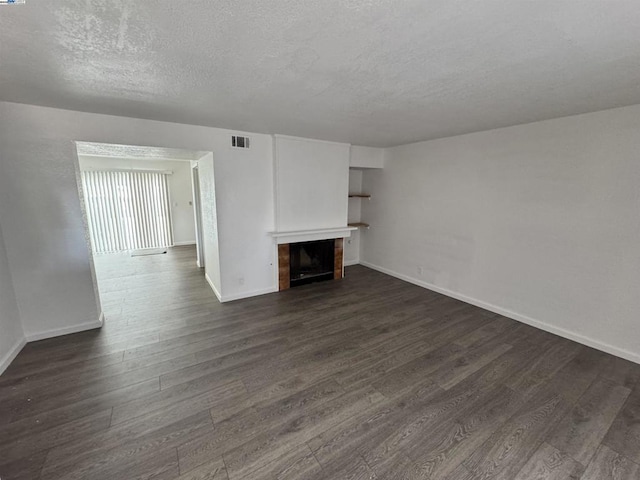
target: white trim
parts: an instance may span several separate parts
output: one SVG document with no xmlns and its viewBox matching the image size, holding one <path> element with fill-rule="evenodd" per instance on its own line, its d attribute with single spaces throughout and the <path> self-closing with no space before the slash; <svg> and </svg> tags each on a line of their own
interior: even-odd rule
<svg viewBox="0 0 640 480">
<path fill-rule="evenodd" d="M 241 293 L 232 295 L 222 296 L 207 273 L 205 273 L 205 278 L 207 282 L 220 302 L 223 303 L 237 300 L 261 295 L 271 293 L 278 292 L 278 287 L 270 287 L 263 289 L 246 292 Z"/>
<path fill-rule="evenodd" d="M 15 358 L 20 352 L 27 342 L 25 337 L 18 340 L 11 350 L 0 359 L 0 376 L 6 370 Z"/>
<path fill-rule="evenodd" d="M 283 244 L 319 240 L 339 238 L 346 238 L 351 236 L 351 231 L 357 230 L 357 227 L 343 226 L 345 227 L 340 227 L 317 229 L 294 231 L 286 231 L 270 232 L 270 235 L 275 238 L 278 244 Z"/>
<path fill-rule="evenodd" d="M 544 322 L 465 295 L 428 283 L 365 261 L 360 261 L 361 264 L 372 269 L 439 293 L 479 307 L 540 329 L 577 342 L 582 344 L 639 364 L 640 364 L 640 354 L 602 342 L 563 328 L 554 326 Z"/>
<path fill-rule="evenodd" d="M 174 248 L 176 246 L 183 246 L 196 245 L 196 241 L 194 240 L 189 240 L 191 241 L 174 242 L 173 244 Z"/>
<path fill-rule="evenodd" d="M 219 301 L 222 302 L 222 297 L 220 293 L 209 276 L 205 271 L 205 278 L 207 282 L 213 291 Z"/>
<path fill-rule="evenodd" d="M 358 260 L 352 260 L 348 261 L 344 261 L 344 266 L 351 266 L 355 265 L 360 264 L 360 261 Z"/>
<path fill-rule="evenodd" d="M 159 173 L 167 175 L 173 175 L 174 171 L 162 169 L 126 168 L 113 168 L 91 167 L 87 167 L 80 170 L 83 172 L 88 171 L 92 172 L 96 171 L 123 172 L 131 172 L 133 171 L 138 172 L 155 173 Z M 119 158 L 117 157 L 105 157 L 108 158 Z M 161 160 L 159 159 L 152 159 L 155 160 Z M 90 156 L 89 154 L 85 156 Z"/>
<path fill-rule="evenodd" d="M 100 328 L 103 326 L 104 320 L 104 314 L 101 312 L 97 320 L 71 326 L 39 332 L 28 334 L 26 336 L 27 342 L 31 342 L 51 338 L 80 332 Z"/>
<path fill-rule="evenodd" d="M 257 290 L 230 295 L 223 296 L 220 302 L 228 302 L 242 299 L 252 297 L 258 296 L 266 294 L 278 292 L 278 287 L 270 287 L 263 289 Z"/>
</svg>

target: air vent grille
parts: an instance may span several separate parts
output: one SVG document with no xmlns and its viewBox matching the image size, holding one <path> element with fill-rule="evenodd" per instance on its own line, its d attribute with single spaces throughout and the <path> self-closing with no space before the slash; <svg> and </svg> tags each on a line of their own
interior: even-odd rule
<svg viewBox="0 0 640 480">
<path fill-rule="evenodd" d="M 241 148 L 246 149 L 250 148 L 250 138 L 248 137 L 232 135 L 232 147 L 237 148 Z"/>
</svg>

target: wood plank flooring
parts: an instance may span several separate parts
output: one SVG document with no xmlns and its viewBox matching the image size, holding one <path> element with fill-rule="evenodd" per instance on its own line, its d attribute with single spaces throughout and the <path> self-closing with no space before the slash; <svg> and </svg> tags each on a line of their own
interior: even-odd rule
<svg viewBox="0 0 640 480">
<path fill-rule="evenodd" d="M 168 480 L 355 479 L 517 479 L 640 480 L 640 366 L 359 266 L 348 267 L 344 279 L 220 305 L 196 267 L 193 247 L 177 247 L 165 255 L 138 257 L 108 255 L 97 258 L 98 277 L 107 321 L 102 329 L 28 344 L 0 379 L 0 476 L 1 480 L 146 479 Z"/>
</svg>

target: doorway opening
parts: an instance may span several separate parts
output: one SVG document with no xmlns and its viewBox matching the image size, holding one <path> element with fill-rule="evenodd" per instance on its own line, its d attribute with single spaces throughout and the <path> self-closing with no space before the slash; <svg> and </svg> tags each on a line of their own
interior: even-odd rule
<svg viewBox="0 0 640 480">
<path fill-rule="evenodd" d="M 77 156 L 77 176 L 86 234 L 90 248 L 94 286 L 98 303 L 106 319 L 142 314 L 150 306 L 155 313 L 162 304 L 168 309 L 179 308 L 187 294 L 196 296 L 198 289 L 206 300 L 217 301 L 211 294 L 210 288 L 201 278 L 210 270 L 218 270 L 217 257 L 209 256 L 209 264 L 204 260 L 208 233 L 203 216 L 203 196 L 215 199 L 213 177 L 213 152 L 178 149 L 82 142 L 76 142 Z"/>
</svg>

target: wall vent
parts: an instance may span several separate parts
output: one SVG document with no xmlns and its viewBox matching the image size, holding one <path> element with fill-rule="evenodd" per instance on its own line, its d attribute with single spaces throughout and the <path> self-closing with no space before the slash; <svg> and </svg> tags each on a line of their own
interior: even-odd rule
<svg viewBox="0 0 640 480">
<path fill-rule="evenodd" d="M 248 149 L 250 146 L 250 138 L 248 137 L 232 135 L 232 147 L 237 148 L 241 148 Z"/>
</svg>

